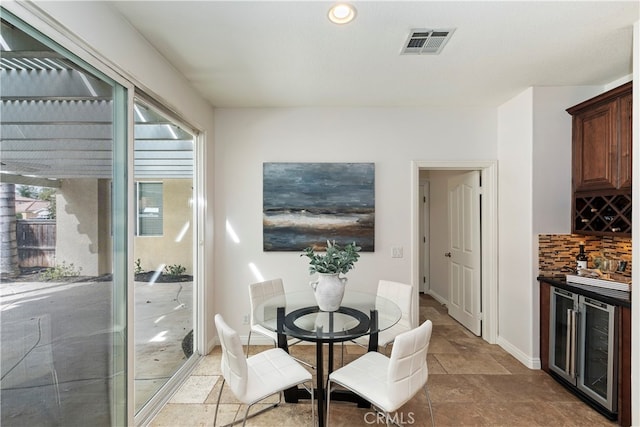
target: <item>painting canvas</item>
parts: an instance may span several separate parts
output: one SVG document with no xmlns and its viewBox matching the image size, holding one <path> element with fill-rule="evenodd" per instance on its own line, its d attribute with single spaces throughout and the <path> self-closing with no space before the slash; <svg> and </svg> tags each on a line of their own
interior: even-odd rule
<svg viewBox="0 0 640 427">
<path fill-rule="evenodd" d="M 310 246 L 317 250 L 326 249 L 326 241 L 330 240 L 342 244 L 354 242 L 366 252 L 374 252 L 375 193 L 374 188 L 375 169 L 373 163 L 263 163 L 263 250 L 268 251 L 299 251 Z"/>
</svg>

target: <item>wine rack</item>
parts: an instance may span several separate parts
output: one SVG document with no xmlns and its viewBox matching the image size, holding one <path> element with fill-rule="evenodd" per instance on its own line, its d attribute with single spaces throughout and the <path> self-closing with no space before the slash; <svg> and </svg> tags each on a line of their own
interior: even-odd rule
<svg viewBox="0 0 640 427">
<path fill-rule="evenodd" d="M 574 200 L 574 211 L 573 231 L 578 234 L 615 235 L 631 235 L 632 213 L 632 202 L 631 193 L 619 193 L 617 194 L 608 194 L 586 195 L 576 194 Z"/>
</svg>

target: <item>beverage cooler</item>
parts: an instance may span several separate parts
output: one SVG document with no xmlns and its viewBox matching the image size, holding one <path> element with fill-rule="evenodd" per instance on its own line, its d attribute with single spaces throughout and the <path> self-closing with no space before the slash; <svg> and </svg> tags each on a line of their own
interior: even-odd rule
<svg viewBox="0 0 640 427">
<path fill-rule="evenodd" d="M 617 413 L 617 380 L 616 376 L 617 348 L 615 325 L 615 306 L 561 289 L 551 286 L 550 313 L 549 358 L 549 367 L 551 371 L 577 389 L 582 395 L 612 414 Z"/>
</svg>

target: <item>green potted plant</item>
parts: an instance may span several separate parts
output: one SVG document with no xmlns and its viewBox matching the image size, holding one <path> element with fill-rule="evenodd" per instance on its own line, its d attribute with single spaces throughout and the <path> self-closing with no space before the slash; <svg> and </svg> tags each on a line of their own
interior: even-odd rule
<svg viewBox="0 0 640 427">
<path fill-rule="evenodd" d="M 311 247 L 305 248 L 300 256 L 306 256 L 309 260 L 309 268 L 310 274 L 318 273 L 319 277 L 315 280 L 310 282 L 320 309 L 324 311 L 336 311 L 340 306 L 344 293 L 344 289 L 347 281 L 347 277 L 340 277 L 340 274 L 345 274 L 349 271 L 354 268 L 355 264 L 359 259 L 361 247 L 357 246 L 355 242 L 343 246 L 327 240 L 327 247 L 325 253 L 318 253 Z"/>
</svg>

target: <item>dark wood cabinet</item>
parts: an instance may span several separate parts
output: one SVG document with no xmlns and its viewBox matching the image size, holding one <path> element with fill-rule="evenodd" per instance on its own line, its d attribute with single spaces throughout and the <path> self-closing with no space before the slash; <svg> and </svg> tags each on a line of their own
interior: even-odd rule
<svg viewBox="0 0 640 427">
<path fill-rule="evenodd" d="M 631 188 L 632 184 L 632 101 L 631 86 L 629 86 L 628 93 L 620 97 L 619 103 L 620 105 L 620 116 L 619 130 L 620 134 L 619 145 L 619 188 Z"/>
<path fill-rule="evenodd" d="M 573 193 L 572 222 L 572 232 L 579 234 L 589 234 L 604 235 L 610 234 L 631 235 L 632 141 L 631 123 L 632 119 L 632 81 L 566 110 L 572 115 L 572 189 Z"/>
<path fill-rule="evenodd" d="M 617 153 L 617 119 L 618 101 L 613 101 L 606 104 L 597 106 L 575 114 L 573 118 L 573 169 L 574 191 L 579 191 L 601 189 L 609 190 L 618 188 Z"/>
<path fill-rule="evenodd" d="M 573 162 L 572 166 L 573 176 L 573 191 L 611 190 L 631 188 L 631 100 L 632 82 L 621 86 L 566 110 L 572 115 Z"/>
<path fill-rule="evenodd" d="M 619 410 L 618 423 L 623 426 L 631 426 L 631 324 L 631 309 L 626 307 L 620 307 L 618 313 L 619 340 L 618 369 L 619 374 L 618 381 L 618 394 Z"/>
<path fill-rule="evenodd" d="M 539 321 L 540 333 L 540 353 L 541 369 L 548 373 L 549 371 L 549 342 L 550 308 L 550 285 L 546 282 L 542 281 L 540 284 L 540 317 Z"/>
<path fill-rule="evenodd" d="M 631 426 L 631 316 L 630 301 L 626 304 L 616 306 L 615 319 L 616 326 L 617 358 L 617 423 L 622 426 Z M 541 369 L 548 373 L 552 374 L 549 364 L 550 356 L 550 347 L 551 291 L 551 286 L 565 288 L 572 292 L 580 293 L 580 289 L 568 286 L 563 280 L 557 280 L 539 277 L 540 282 L 540 316 L 539 320 L 540 332 L 540 353 Z M 593 298 L 598 297 L 588 290 L 585 294 Z M 615 301 L 607 299 L 607 303 L 615 305 Z"/>
</svg>

